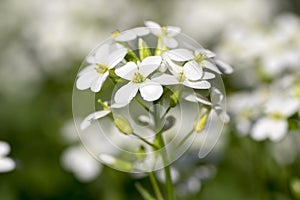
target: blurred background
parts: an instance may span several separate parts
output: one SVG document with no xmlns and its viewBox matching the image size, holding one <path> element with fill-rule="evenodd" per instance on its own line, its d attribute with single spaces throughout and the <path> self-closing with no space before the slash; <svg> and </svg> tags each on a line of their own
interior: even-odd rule
<svg viewBox="0 0 300 200">
<path fill-rule="evenodd" d="M 191 153 L 175 163 L 174 172 L 179 199 L 233 200 L 238 199 L 252 200 L 263 199 L 281 200 L 300 199 L 300 130 L 299 126 L 300 90 L 300 0 L 173 0 L 116 0 L 112 1 L 98 0 L 0 0 L 0 141 L 5 141 L 11 145 L 11 151 L 8 156 L 13 159 L 16 165 L 15 169 L 6 173 L 0 173 L 0 200 L 60 200 L 64 199 L 81 200 L 116 200 L 141 199 L 134 186 L 137 181 L 150 188 L 148 178 L 117 171 L 101 165 L 80 147 L 72 122 L 72 89 L 80 64 L 88 53 L 99 43 L 109 37 L 114 30 L 124 30 L 143 25 L 144 20 L 152 20 L 164 25 L 175 25 L 181 27 L 183 32 L 196 40 L 203 46 L 214 51 L 224 60 L 231 64 L 235 70 L 235 74 L 223 76 L 227 93 L 228 109 L 231 119 L 213 152 L 201 160 Z M 276 129 L 278 123 L 284 125 Z"/>
</svg>

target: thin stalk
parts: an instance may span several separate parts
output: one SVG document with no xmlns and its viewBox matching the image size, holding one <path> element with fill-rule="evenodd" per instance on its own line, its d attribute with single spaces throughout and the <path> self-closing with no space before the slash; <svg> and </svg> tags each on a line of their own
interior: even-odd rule
<svg viewBox="0 0 300 200">
<path fill-rule="evenodd" d="M 136 184 L 135 182 L 135 186 L 139 192 L 142 196 L 144 200 L 155 200 L 149 193 L 146 189 L 145 190 L 141 184 L 137 182 Z"/>
<path fill-rule="evenodd" d="M 150 109 L 141 101 L 137 98 L 134 98 L 135 101 L 148 112 L 152 113 Z"/>
<path fill-rule="evenodd" d="M 155 145 L 151 143 L 142 137 L 135 133 L 131 134 L 133 135 L 143 141 L 143 142 L 156 149 L 157 149 L 159 148 Z"/>
<path fill-rule="evenodd" d="M 157 200 L 164 200 L 160 190 L 156 179 L 154 174 L 152 173 L 154 172 L 149 172 L 149 177 L 153 188 L 156 196 Z"/>
<path fill-rule="evenodd" d="M 169 164 L 167 152 L 165 148 L 165 143 L 162 134 L 163 133 L 161 130 L 160 125 L 161 127 L 160 120 L 161 122 L 160 118 L 159 113 L 156 106 L 154 106 L 154 114 L 156 130 L 157 133 L 156 136 L 158 140 L 160 148 L 161 148 L 161 153 L 164 164 L 165 165 L 164 170 L 166 181 L 167 191 L 169 200 L 175 200 L 174 189 L 172 181 L 172 179 Z"/>
</svg>

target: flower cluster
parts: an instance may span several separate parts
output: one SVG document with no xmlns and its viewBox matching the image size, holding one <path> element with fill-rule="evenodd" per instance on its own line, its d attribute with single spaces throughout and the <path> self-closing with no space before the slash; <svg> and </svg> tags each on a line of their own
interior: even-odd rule
<svg viewBox="0 0 300 200">
<path fill-rule="evenodd" d="M 152 21 L 146 21 L 145 26 L 131 29 L 123 32 L 115 31 L 110 39 L 95 49 L 87 58 L 83 68 L 78 74 L 76 85 L 77 89 L 82 90 L 89 89 L 96 94 L 96 111 L 89 114 L 81 121 L 80 129 L 85 131 L 95 120 L 107 118 L 113 120 L 113 126 L 126 136 L 133 136 L 143 142 L 136 150 L 145 154 L 147 150 L 154 151 L 164 146 L 162 142 L 156 144 L 159 139 L 159 134 L 175 126 L 175 120 L 180 120 L 168 114 L 170 110 L 178 106 L 183 100 L 188 104 L 196 104 L 196 111 L 201 110 L 195 115 L 185 116 L 193 124 L 188 132 L 202 132 L 205 128 L 210 114 L 214 113 L 223 123 L 228 122 L 229 118 L 224 107 L 224 95 L 220 86 L 216 83 L 221 74 L 230 74 L 233 70 L 229 65 L 218 59 L 215 53 L 194 44 L 180 34 L 180 28 L 173 26 L 162 26 Z M 138 113 L 137 120 L 130 119 L 134 114 L 129 117 L 122 114 L 122 109 L 130 107 L 134 103 L 145 110 L 150 116 Z M 140 133 L 141 129 L 136 129 L 134 120 L 145 125 L 154 132 L 154 136 L 148 137 Z M 113 158 L 101 155 L 99 159 L 111 162 Z M 147 154 L 147 159 L 156 159 Z M 151 146 L 149 150 L 144 145 Z M 135 112 L 140 108 L 134 108 Z M 185 139 L 178 144 L 184 143 Z"/>
<path fill-rule="evenodd" d="M 272 27 L 268 27 L 258 24 L 253 28 L 240 25 L 235 26 L 234 33 L 229 29 L 219 47 L 219 52 L 230 61 L 241 68 L 237 69 L 239 75 L 230 77 L 234 87 L 240 90 L 229 98 L 230 112 L 232 113 L 237 131 L 242 135 L 250 134 L 253 139 L 258 140 L 263 140 L 268 138 L 272 141 L 276 141 L 280 140 L 290 131 L 295 129 L 300 130 L 299 121 L 300 104 L 299 93 L 299 65 L 300 59 L 299 55 L 300 47 L 300 40 L 298 36 L 300 29 L 300 21 L 299 17 L 284 14 L 277 17 Z"/>
</svg>

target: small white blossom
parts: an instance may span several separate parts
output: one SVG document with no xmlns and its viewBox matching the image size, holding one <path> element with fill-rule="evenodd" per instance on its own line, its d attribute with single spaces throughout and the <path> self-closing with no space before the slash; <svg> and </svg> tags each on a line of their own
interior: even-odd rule
<svg viewBox="0 0 300 200">
<path fill-rule="evenodd" d="M 15 162 L 10 158 L 5 156 L 10 152 L 10 147 L 8 143 L 1 141 L 0 142 L 0 173 L 3 172 L 7 172 L 12 171 L 15 167 Z"/>
<path fill-rule="evenodd" d="M 283 94 L 273 94 L 266 103 L 265 112 L 266 116 L 259 119 L 254 125 L 252 130 L 251 135 L 255 140 L 263 140 L 267 138 L 273 141 L 278 141 L 282 139 L 288 131 L 288 125 L 287 118 L 291 116 L 299 110 L 300 102 L 293 98 L 286 96 L 281 95 Z"/>
<path fill-rule="evenodd" d="M 81 124 L 80 125 L 81 130 L 83 130 L 90 126 L 92 123 L 93 122 L 108 115 L 108 114 L 112 112 L 111 111 L 110 109 L 106 109 L 92 113 L 85 117 Z"/>
<path fill-rule="evenodd" d="M 161 37 L 165 45 L 170 48 L 174 48 L 178 46 L 178 42 L 173 38 L 181 32 L 181 30 L 179 27 L 171 26 L 162 27 L 158 24 L 152 21 L 146 21 L 145 24 L 145 26 L 149 28 L 152 34 L 156 35 L 157 37 Z"/>
<path fill-rule="evenodd" d="M 94 55 L 87 58 L 87 62 L 91 64 L 79 73 L 79 77 L 76 83 L 77 88 L 81 90 L 84 90 L 90 88 L 94 92 L 98 92 L 100 91 L 103 84 L 109 75 L 109 70 L 112 69 L 123 60 L 127 52 L 127 49 L 123 48 L 117 49 L 111 52 L 110 51 L 110 46 L 107 44 L 103 44 L 97 51 Z"/>
<path fill-rule="evenodd" d="M 149 79 L 148 76 L 156 70 L 160 66 L 162 59 L 160 56 L 151 56 L 146 58 L 138 65 L 133 62 L 129 62 L 125 65 L 115 70 L 116 74 L 121 77 L 125 79 L 131 81 L 120 88 L 116 93 L 114 99 L 117 104 L 127 105 L 136 95 L 139 90 L 143 99 L 147 101 L 153 101 L 157 100 L 161 96 L 163 92 L 163 88 L 160 84 Z"/>
<path fill-rule="evenodd" d="M 88 182 L 93 180 L 98 177 L 102 170 L 102 165 L 89 154 L 83 147 L 79 146 L 71 146 L 64 151 L 61 158 L 61 162 L 64 168 L 69 171 L 74 173 L 75 177 L 81 181 L 84 182 Z"/>
</svg>

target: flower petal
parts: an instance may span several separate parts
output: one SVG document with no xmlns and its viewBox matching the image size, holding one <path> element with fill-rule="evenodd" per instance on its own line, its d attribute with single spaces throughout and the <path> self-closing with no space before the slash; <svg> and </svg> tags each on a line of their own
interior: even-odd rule
<svg viewBox="0 0 300 200">
<path fill-rule="evenodd" d="M 7 155 L 10 151 L 10 147 L 8 143 L 1 141 L 0 142 L 0 157 Z"/>
<path fill-rule="evenodd" d="M 169 36 L 173 37 L 177 35 L 181 32 L 181 28 L 180 27 L 172 26 L 167 26 L 166 29 L 166 34 Z"/>
<path fill-rule="evenodd" d="M 145 83 L 142 84 L 139 90 L 140 90 L 141 95 L 144 100 L 149 101 L 154 101 L 160 98 L 163 92 L 163 87 L 159 84 L 148 79 Z"/>
<path fill-rule="evenodd" d="M 197 93 L 195 94 L 191 94 L 185 97 L 185 100 L 196 103 L 198 102 L 206 105 L 210 105 L 209 106 L 213 104 L 205 97 Z"/>
<path fill-rule="evenodd" d="M 125 42 L 130 41 L 136 39 L 136 35 L 133 31 L 130 30 L 122 32 L 113 39 L 116 41 L 121 42 Z"/>
<path fill-rule="evenodd" d="M 99 74 L 98 78 L 96 80 L 92 82 L 91 87 L 91 91 L 95 92 L 99 92 L 101 89 L 103 84 L 109 75 L 109 72 L 107 72 L 103 74 Z"/>
<path fill-rule="evenodd" d="M 152 34 L 157 35 L 163 34 L 162 33 L 162 29 L 160 25 L 155 22 L 151 21 L 146 21 L 144 22 L 145 26 L 149 28 Z"/>
<path fill-rule="evenodd" d="M 96 52 L 95 55 L 95 63 L 102 64 L 107 64 L 107 59 L 109 55 L 109 44 L 103 44 L 103 46 L 102 44 Z"/>
<path fill-rule="evenodd" d="M 194 61 L 190 61 L 186 63 L 183 67 L 183 71 L 186 78 L 190 80 L 195 81 L 201 79 L 202 75 L 203 75 L 203 71 L 202 67 L 199 66 L 196 61 L 192 60 Z"/>
<path fill-rule="evenodd" d="M 161 56 L 150 56 L 146 58 L 141 62 L 141 64 L 139 66 L 139 71 L 146 77 L 156 70 L 160 65 L 162 61 L 162 60 Z"/>
<path fill-rule="evenodd" d="M 90 65 L 81 70 L 78 74 L 78 76 L 81 76 L 86 73 L 90 71 L 95 70 L 95 68 L 98 66 L 94 65 Z"/>
<path fill-rule="evenodd" d="M 204 80 L 208 80 L 213 79 L 217 76 L 215 74 L 208 72 L 204 72 L 203 75 L 202 79 Z"/>
<path fill-rule="evenodd" d="M 211 85 L 208 81 L 200 81 L 194 82 L 186 80 L 183 83 L 185 86 L 196 89 L 208 89 L 212 86 Z"/>
<path fill-rule="evenodd" d="M 168 74 L 162 74 L 162 75 L 152 78 L 151 80 L 158 83 L 162 85 L 172 85 L 179 84 L 179 82 L 176 77 Z"/>
<path fill-rule="evenodd" d="M 127 80 L 131 80 L 134 73 L 137 72 L 138 72 L 138 68 L 136 64 L 133 62 L 129 62 L 127 63 L 123 66 L 120 67 L 115 70 L 115 73 L 119 76 Z"/>
<path fill-rule="evenodd" d="M 131 30 L 138 36 L 144 36 L 150 33 L 150 32 L 149 28 L 145 27 L 138 27 Z"/>
<path fill-rule="evenodd" d="M 165 45 L 169 48 L 175 48 L 179 45 L 178 44 L 177 40 L 173 38 L 163 37 L 163 41 Z"/>
<path fill-rule="evenodd" d="M 109 55 L 108 59 L 108 63 L 107 63 L 109 67 L 109 69 L 110 69 L 114 68 L 117 64 L 121 62 L 127 53 L 127 49 L 123 48 L 124 49 L 118 49 L 114 51 Z"/>
<path fill-rule="evenodd" d="M 214 105 L 218 104 L 222 101 L 224 97 L 223 95 L 217 88 L 213 87 L 212 86 L 211 93 L 211 100 Z"/>
<path fill-rule="evenodd" d="M 222 73 L 216 65 L 207 60 L 204 60 L 201 64 L 201 66 L 211 70 L 214 72 L 219 73 L 217 74 L 222 74 Z"/>
<path fill-rule="evenodd" d="M 10 158 L 1 158 L 0 161 L 0 173 L 3 172 L 8 172 L 14 169 L 16 165 L 14 161 Z"/>
<path fill-rule="evenodd" d="M 122 104 L 126 105 L 130 103 L 130 102 L 136 95 L 140 86 L 140 84 L 135 84 L 131 82 L 128 83 L 120 88 L 115 94 L 114 101 L 115 99 L 116 104 Z"/>
<path fill-rule="evenodd" d="M 191 60 L 194 58 L 193 52 L 189 50 L 185 49 L 173 49 L 175 50 L 171 50 L 165 53 L 171 60 L 175 61 L 182 62 L 186 61 Z"/>
<path fill-rule="evenodd" d="M 92 71 L 89 71 L 85 73 L 78 78 L 76 82 L 76 87 L 80 90 L 84 90 L 89 88 L 90 86 L 91 88 L 92 83 L 97 79 L 100 74 L 95 70 L 90 70 Z"/>
<path fill-rule="evenodd" d="M 255 123 L 251 132 L 251 135 L 254 139 L 259 141 L 262 140 L 266 139 L 268 137 L 273 141 L 278 141 L 283 138 L 287 131 L 287 122 L 284 120 L 277 120 L 266 118 L 261 118 Z"/>
<path fill-rule="evenodd" d="M 81 130 L 83 130 L 87 128 L 87 127 L 91 125 L 92 122 L 107 115 L 112 111 L 108 110 L 100 110 L 102 111 L 98 111 L 90 114 L 86 117 L 85 117 L 80 126 Z"/>
<path fill-rule="evenodd" d="M 215 60 L 216 63 L 218 68 L 225 74 L 229 74 L 233 73 L 233 68 L 228 64 L 220 60 Z"/>
</svg>

